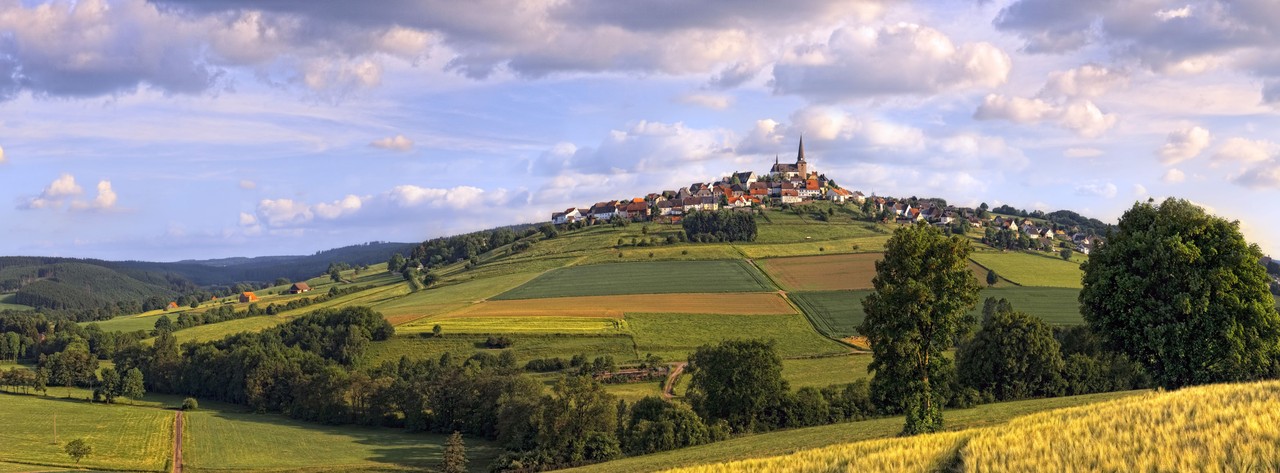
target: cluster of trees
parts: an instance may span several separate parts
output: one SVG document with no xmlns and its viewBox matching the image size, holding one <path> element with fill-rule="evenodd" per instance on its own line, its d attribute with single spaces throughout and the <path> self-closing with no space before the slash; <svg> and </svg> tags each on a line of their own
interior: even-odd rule
<svg viewBox="0 0 1280 473">
<path fill-rule="evenodd" d="M 117 371 L 113 368 L 108 367 L 101 370 L 100 380 L 93 392 L 93 399 L 108 403 L 114 403 L 117 397 L 133 399 L 140 399 L 145 393 L 143 376 L 139 368 L 132 368 L 122 373 Z"/>
<path fill-rule="evenodd" d="M 986 227 L 984 231 L 983 243 L 998 249 L 1015 250 L 1031 250 L 1052 251 L 1053 247 L 1053 240 L 1048 238 L 1031 239 L 1029 235 L 1023 232 L 1006 229 L 1001 229 L 990 227 Z"/>
<path fill-rule="evenodd" d="M 708 241 L 754 241 L 757 234 L 757 226 L 754 215 L 749 212 L 741 212 L 724 210 L 714 212 L 696 211 L 685 215 L 682 221 L 682 227 L 688 240 L 701 242 Z"/>
<path fill-rule="evenodd" d="M 470 260 L 485 252 L 537 234 L 540 230 L 530 225 L 506 227 L 428 240 L 413 248 L 409 256 L 410 260 L 419 262 L 429 268 Z"/>
</svg>

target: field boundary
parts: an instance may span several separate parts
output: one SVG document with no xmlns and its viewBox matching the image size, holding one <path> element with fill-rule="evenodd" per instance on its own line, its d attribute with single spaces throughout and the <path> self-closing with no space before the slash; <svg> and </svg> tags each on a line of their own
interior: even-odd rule
<svg viewBox="0 0 1280 473">
<path fill-rule="evenodd" d="M 998 278 L 1003 280 L 1017 287 L 1028 287 L 1002 276 L 996 271 Z M 985 265 L 984 265 L 970 257 L 968 260 L 970 262 L 989 271 L 994 272 L 994 270 Z M 985 284 L 985 280 L 981 280 L 978 282 Z"/>
</svg>

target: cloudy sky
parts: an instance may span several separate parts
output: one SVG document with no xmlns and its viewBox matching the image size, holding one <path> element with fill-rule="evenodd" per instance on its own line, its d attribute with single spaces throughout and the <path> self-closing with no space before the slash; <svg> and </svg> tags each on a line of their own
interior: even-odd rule
<svg viewBox="0 0 1280 473">
<path fill-rule="evenodd" d="M 1070 209 L 1111 222 L 1137 200 L 1182 196 L 1240 223 L 1247 236 L 1269 253 L 1280 254 L 1280 106 L 1280 9 L 1273 0 L 1201 1 L 1113 0 L 895 1 L 474 0 L 296 1 L 206 0 L 0 1 L 0 253 L 159 260 L 304 253 L 365 241 L 408 241 L 513 223 L 546 220 L 553 210 L 666 189 L 740 170 L 766 170 L 776 154 L 790 160 L 803 133 L 809 161 L 845 187 L 882 195 L 943 197 L 956 204 L 1005 203 L 1028 209 Z"/>
</svg>

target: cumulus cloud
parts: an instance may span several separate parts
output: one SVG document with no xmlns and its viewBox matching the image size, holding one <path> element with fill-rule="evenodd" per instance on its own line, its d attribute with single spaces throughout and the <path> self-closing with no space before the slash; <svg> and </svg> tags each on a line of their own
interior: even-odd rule
<svg viewBox="0 0 1280 473">
<path fill-rule="evenodd" d="M 412 149 L 414 145 L 413 141 L 400 134 L 398 134 L 392 137 L 387 137 L 376 140 L 370 143 L 370 146 L 395 151 L 408 151 Z"/>
<path fill-rule="evenodd" d="M 258 221 L 256 217 L 252 214 L 244 212 L 239 213 L 239 225 L 241 226 L 248 227 L 257 225 Z"/>
<path fill-rule="evenodd" d="M 1234 137 L 1225 140 L 1213 155 L 1211 159 L 1217 163 L 1233 162 L 1238 163 L 1256 163 L 1268 160 L 1280 153 L 1280 145 L 1266 140 L 1249 140 L 1244 138 Z"/>
<path fill-rule="evenodd" d="M 682 103 L 693 105 L 715 110 L 722 110 L 731 106 L 734 102 L 734 97 L 730 95 L 720 94 L 693 93 L 680 96 L 677 100 Z"/>
<path fill-rule="evenodd" d="M 275 227 L 302 224 L 309 222 L 314 218 L 314 214 L 310 206 L 302 202 L 295 201 L 291 199 L 282 198 L 280 199 L 264 199 L 259 202 L 256 210 L 258 218 L 267 225 Z"/>
<path fill-rule="evenodd" d="M 1140 184 L 1134 184 L 1133 189 L 1133 193 L 1135 197 L 1144 197 L 1149 194 L 1147 189 L 1144 185 Z"/>
<path fill-rule="evenodd" d="M 1261 190 L 1263 189 L 1276 190 L 1280 190 L 1280 159 L 1274 159 L 1261 163 L 1248 169 L 1241 174 L 1232 178 L 1232 182 L 1249 188 Z"/>
<path fill-rule="evenodd" d="M 103 180 L 99 181 L 96 187 L 97 193 L 95 198 L 89 202 L 78 198 L 84 194 L 84 190 L 75 180 L 74 175 L 63 173 L 46 187 L 38 196 L 27 198 L 19 205 L 19 209 L 48 209 L 55 210 L 66 209 L 79 211 L 98 210 L 111 210 L 115 208 L 117 197 L 109 181 Z"/>
<path fill-rule="evenodd" d="M 1060 104 L 1051 102 L 1038 98 L 1029 98 L 988 94 L 972 116 L 979 120 L 1007 120 L 1015 123 L 1034 124 L 1045 122 L 1073 131 L 1081 137 L 1094 138 L 1106 132 L 1116 123 L 1117 118 L 1114 114 L 1104 113 L 1090 100 L 1070 100 Z"/>
<path fill-rule="evenodd" d="M 314 206 L 315 215 L 321 218 L 332 220 L 347 215 L 353 214 L 361 209 L 362 205 L 362 200 L 358 197 L 354 195 L 347 195 L 343 199 L 330 203 L 319 203 Z"/>
<path fill-rule="evenodd" d="M 253 190 L 257 188 L 257 183 L 254 181 L 246 179 L 239 180 L 238 186 L 240 189 L 247 190 Z"/>
<path fill-rule="evenodd" d="M 1110 199 L 1115 197 L 1118 191 L 1117 187 L 1112 183 L 1089 182 L 1076 186 L 1075 191 L 1077 195 L 1089 197 L 1097 197 Z"/>
<path fill-rule="evenodd" d="M 1102 95 L 1112 88 L 1127 83 L 1128 79 L 1128 73 L 1093 64 L 1086 64 L 1077 68 L 1051 73 L 1039 95 L 1045 97 L 1095 98 Z"/>
<path fill-rule="evenodd" d="M 1161 179 L 1164 183 L 1179 183 L 1184 182 L 1186 177 L 1184 173 L 1180 170 L 1176 168 L 1171 168 L 1165 172 Z"/>
<path fill-rule="evenodd" d="M 1169 165 L 1176 164 L 1196 157 L 1209 145 L 1211 138 L 1210 132 L 1204 128 L 1197 126 L 1193 126 L 1172 132 L 1168 135 L 1166 143 L 1157 151 L 1162 163 Z"/>
<path fill-rule="evenodd" d="M 956 44 L 940 31 L 921 25 L 902 23 L 877 29 L 853 27 L 844 27 L 833 32 L 826 43 L 801 45 L 786 52 L 773 68 L 773 87 L 776 94 L 795 94 L 823 101 L 832 101 L 881 95 L 906 94 L 926 95 L 948 90 L 995 87 L 1005 82 L 1011 69 L 1011 60 L 1005 52 L 986 42 Z"/>
</svg>

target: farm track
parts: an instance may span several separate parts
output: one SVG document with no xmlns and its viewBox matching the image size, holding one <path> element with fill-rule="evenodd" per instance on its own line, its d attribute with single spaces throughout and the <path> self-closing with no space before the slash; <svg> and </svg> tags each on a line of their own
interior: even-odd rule
<svg viewBox="0 0 1280 473">
<path fill-rule="evenodd" d="M 179 411 L 175 413 L 173 457 L 171 473 L 181 473 L 183 470 L 183 460 L 182 456 L 183 444 L 183 413 Z"/>
<path fill-rule="evenodd" d="M 685 362 L 675 363 L 671 372 L 668 376 L 663 386 L 663 391 L 662 395 L 664 399 L 670 400 L 675 396 L 673 394 L 675 383 L 679 376 L 682 375 L 687 363 Z"/>
</svg>

